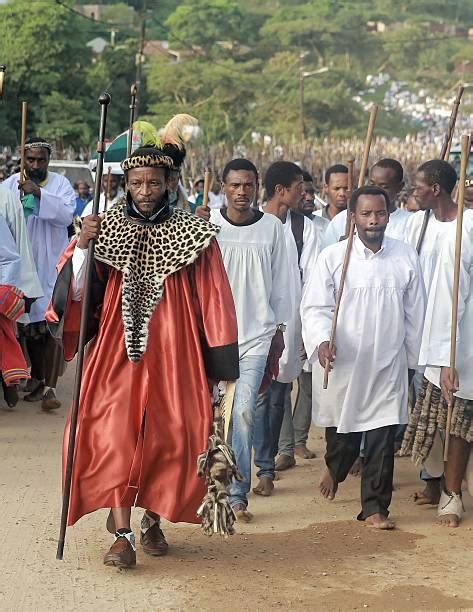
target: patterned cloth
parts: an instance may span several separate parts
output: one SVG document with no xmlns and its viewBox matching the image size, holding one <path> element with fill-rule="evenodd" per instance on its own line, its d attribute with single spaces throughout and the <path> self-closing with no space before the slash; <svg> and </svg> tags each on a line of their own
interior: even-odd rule
<svg viewBox="0 0 473 612">
<path fill-rule="evenodd" d="M 413 411 L 410 415 L 400 454 L 405 455 L 412 453 L 412 459 L 417 466 L 424 463 L 431 450 L 437 429 L 445 430 L 447 418 L 447 403 L 443 397 L 439 388 L 430 382 L 424 377 L 422 383 L 422 388 Z M 473 401 L 454 397 L 450 434 L 461 438 L 469 442 L 473 442 Z"/>
</svg>

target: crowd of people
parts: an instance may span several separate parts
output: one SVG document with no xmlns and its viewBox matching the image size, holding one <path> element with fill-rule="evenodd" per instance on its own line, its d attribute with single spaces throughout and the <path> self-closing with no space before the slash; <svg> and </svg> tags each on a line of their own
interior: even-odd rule
<svg viewBox="0 0 473 612">
<path fill-rule="evenodd" d="M 41 138 L 29 138 L 25 148 L 25 174 L 13 173 L 0 187 L 0 360 L 5 401 L 13 408 L 21 392 L 25 401 L 40 402 L 44 411 L 59 410 L 56 388 L 66 363 L 76 356 L 81 316 L 88 319 L 88 340 L 80 401 L 68 525 L 98 508 L 111 508 L 106 527 L 115 537 L 103 563 L 125 568 L 136 564 L 136 544 L 130 521 L 132 505 L 145 508 L 139 533 L 144 553 L 159 556 L 169 551 L 160 520 L 194 522 L 207 489 L 195 470 L 197 457 L 206 449 L 212 424 L 212 390 L 219 381 L 236 381 L 228 437 L 238 471 L 228 488 L 228 502 L 236 521 L 251 522 L 251 493 L 269 498 L 274 491 L 277 472 L 292 469 L 298 458 L 313 459 L 316 455 L 307 445 L 312 422 L 326 430 L 325 470 L 320 479 L 320 494 L 331 501 L 354 466 L 361 466 L 360 519 L 376 529 L 394 529 L 390 513 L 395 453 L 411 454 L 426 485 L 416 496 L 416 503 L 437 505 L 441 523 L 457 528 L 463 515 L 462 486 L 465 477 L 473 489 L 473 350 L 473 222 L 471 178 L 466 181 L 459 292 L 456 370 L 450 371 L 450 341 L 458 177 L 453 165 L 438 159 L 425 160 L 410 174 L 397 159 L 380 155 L 370 167 L 365 186 L 349 191 L 349 167 L 336 157 L 318 182 L 297 161 L 274 160 L 261 176 L 252 160 L 242 157 L 227 160 L 205 206 L 203 178 L 195 176 L 191 197 L 181 183 L 185 151 L 178 139 L 139 148 L 121 163 L 122 174 L 103 175 L 98 215 L 92 215 L 90 186 L 81 182 L 73 188 L 66 178 L 47 169 L 52 146 Z M 351 223 L 355 230 L 333 344 L 329 343 Z M 81 312 L 89 241 L 96 240 L 89 312 Z M 442 456 L 448 405 L 453 405 L 447 463 Z M 257 468 L 257 482 L 251 487 L 252 461 Z"/>
</svg>

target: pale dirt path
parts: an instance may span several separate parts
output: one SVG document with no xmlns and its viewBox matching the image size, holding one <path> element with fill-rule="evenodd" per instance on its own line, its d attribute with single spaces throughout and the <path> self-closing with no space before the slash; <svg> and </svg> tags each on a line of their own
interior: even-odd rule
<svg viewBox="0 0 473 612">
<path fill-rule="evenodd" d="M 473 609 L 473 501 L 465 495 L 468 516 L 459 530 L 434 527 L 435 509 L 415 507 L 408 499 L 418 486 L 417 471 L 408 459 L 397 459 L 394 500 L 391 511 L 400 529 L 395 532 L 375 533 L 352 519 L 358 512 L 359 479 L 350 477 L 340 488 L 336 501 L 328 503 L 317 494 L 316 486 L 324 463 L 321 459 L 306 462 L 283 474 L 271 499 L 251 497 L 250 508 L 255 514 L 255 523 L 239 527 L 240 534 L 226 541 L 202 536 L 196 526 L 163 525 L 171 547 L 168 558 L 154 559 L 143 555 L 138 547 L 138 568 L 124 573 L 102 566 L 102 556 L 112 541 L 104 528 L 106 510 L 86 517 L 68 531 L 64 562 L 55 561 L 60 504 L 59 489 L 60 447 L 65 409 L 54 415 L 39 414 L 38 406 L 21 402 L 15 412 L 6 412 L 0 402 L 0 552 L 0 611 L 105 610 L 109 611 L 142 610 L 358 610 Z M 73 373 L 70 367 L 60 385 L 60 398 L 65 402 L 71 391 Z M 322 456 L 321 432 L 315 431 L 312 442 Z M 137 530 L 141 511 L 134 511 L 134 521 Z"/>
</svg>

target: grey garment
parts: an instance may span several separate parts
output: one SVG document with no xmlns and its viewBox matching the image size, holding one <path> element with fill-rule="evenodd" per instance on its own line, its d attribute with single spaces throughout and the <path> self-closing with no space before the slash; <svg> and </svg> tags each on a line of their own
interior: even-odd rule
<svg viewBox="0 0 473 612">
<path fill-rule="evenodd" d="M 298 391 L 295 406 L 294 413 L 292 412 L 291 399 L 289 393 L 286 399 L 284 416 L 279 439 L 279 453 L 294 456 L 294 446 L 305 445 L 307 441 L 312 419 L 312 372 L 302 372 L 298 379 Z"/>
</svg>

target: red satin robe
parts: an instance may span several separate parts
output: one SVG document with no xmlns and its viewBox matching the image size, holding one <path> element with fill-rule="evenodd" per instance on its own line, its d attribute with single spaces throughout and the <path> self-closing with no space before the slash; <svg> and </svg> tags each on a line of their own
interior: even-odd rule
<svg viewBox="0 0 473 612">
<path fill-rule="evenodd" d="M 173 522 L 200 522 L 195 515 L 206 491 L 205 482 L 196 476 L 196 459 L 206 449 L 212 418 L 207 378 L 230 379 L 238 376 L 238 339 L 236 317 L 232 295 L 217 242 L 215 238 L 193 264 L 183 268 L 166 279 L 163 297 L 150 320 L 147 350 L 139 363 L 133 363 L 128 359 L 125 347 L 121 307 L 122 273 L 104 264 L 96 262 L 97 273 L 106 285 L 101 307 L 88 315 L 98 317 L 98 332 L 87 348 L 81 392 L 68 524 L 74 524 L 80 517 L 99 508 L 139 506 L 150 510 Z M 67 278 L 71 276 L 73 242 L 65 252 L 59 266 L 58 280 L 47 320 L 62 325 L 62 339 L 66 361 L 72 359 L 77 349 L 81 303 L 71 301 Z M 69 430 L 69 420 L 65 431 L 63 451 L 63 472 L 64 476 Z M 58 308 L 55 303 L 60 303 L 61 283 L 63 288 L 63 306 Z"/>
</svg>

